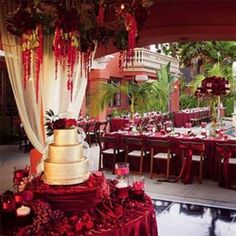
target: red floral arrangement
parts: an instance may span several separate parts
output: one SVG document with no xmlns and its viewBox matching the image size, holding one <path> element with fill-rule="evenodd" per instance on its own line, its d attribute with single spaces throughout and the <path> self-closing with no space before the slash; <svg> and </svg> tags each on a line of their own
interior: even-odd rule
<svg viewBox="0 0 236 236">
<path fill-rule="evenodd" d="M 46 122 L 45 124 L 47 133 L 45 133 L 49 136 L 51 136 L 52 135 L 54 130 L 57 129 L 69 129 L 75 127 L 77 127 L 77 120 L 72 118 L 60 118 L 60 117 L 55 115 L 53 111 L 50 108 L 47 112 L 46 110 Z"/>
<path fill-rule="evenodd" d="M 201 97 L 206 97 L 219 96 L 226 95 L 229 93 L 230 89 L 230 85 L 228 81 L 224 78 L 217 76 L 213 76 L 209 77 L 206 77 L 202 82 L 201 87 L 198 87 L 197 91 L 195 93 L 196 96 Z"/>
<path fill-rule="evenodd" d="M 93 50 L 94 51 L 96 43 L 107 46 L 111 40 L 119 51 L 125 51 L 124 58 L 128 61 L 132 60 L 134 47 L 138 38 L 138 31 L 143 25 L 147 17 L 147 7 L 150 7 L 149 1 L 137 0 L 96 0 L 84 1 L 62 0 L 51 0 L 53 1 L 40 0 L 36 1 L 32 0 L 12 0 L 12 4 L 15 4 L 17 9 L 13 14 L 9 14 L 6 20 L 8 32 L 20 37 L 22 48 L 22 57 L 24 73 L 24 87 L 26 87 L 26 83 L 30 76 L 31 52 L 36 51 L 36 95 L 38 102 L 39 78 L 39 73 L 43 58 L 43 37 L 47 34 L 54 34 L 53 47 L 55 62 L 55 73 L 57 78 L 57 72 L 58 64 L 61 64 L 67 71 L 67 88 L 71 93 L 71 101 L 73 93 L 73 76 L 76 63 L 79 61 L 81 69 L 88 75 L 88 71 Z"/>
</svg>

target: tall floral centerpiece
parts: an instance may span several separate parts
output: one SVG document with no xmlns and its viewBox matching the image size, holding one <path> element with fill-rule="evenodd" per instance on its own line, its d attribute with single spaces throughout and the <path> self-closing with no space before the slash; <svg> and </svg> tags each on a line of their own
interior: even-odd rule
<svg viewBox="0 0 236 236">
<path fill-rule="evenodd" d="M 224 78 L 219 76 L 210 76 L 208 77 L 207 77 L 202 81 L 201 86 L 197 88 L 197 90 L 195 94 L 196 96 L 201 97 L 209 98 L 210 100 L 210 110 L 212 118 L 213 123 L 217 123 L 217 116 L 216 107 L 217 103 L 219 108 L 220 102 L 221 102 L 220 97 L 226 95 L 230 92 L 230 85 L 227 79 Z"/>
<path fill-rule="evenodd" d="M 123 59 L 127 62 L 133 59 L 134 48 L 139 35 L 138 32 L 147 18 L 147 9 L 149 1 L 137 0 L 83 0 L 79 1 L 71 0 L 53 0 L 49 1 L 43 0 L 10 0 L 15 7 L 16 11 L 8 14 L 6 21 L 8 31 L 13 34 L 19 37 L 22 48 L 23 80 L 24 87 L 27 87 L 27 81 L 31 78 L 32 64 L 32 58 L 35 57 L 35 68 L 34 68 L 36 80 L 36 97 L 38 101 L 40 71 L 43 59 L 44 41 L 44 36 L 49 34 L 53 35 L 53 51 L 55 62 L 55 79 L 57 79 L 58 66 L 60 65 L 67 74 L 67 80 L 65 86 L 71 94 L 71 101 L 73 97 L 74 81 L 74 73 L 78 64 L 87 78 L 92 54 L 97 45 L 107 47 L 112 42 L 118 51 L 122 51 Z"/>
</svg>

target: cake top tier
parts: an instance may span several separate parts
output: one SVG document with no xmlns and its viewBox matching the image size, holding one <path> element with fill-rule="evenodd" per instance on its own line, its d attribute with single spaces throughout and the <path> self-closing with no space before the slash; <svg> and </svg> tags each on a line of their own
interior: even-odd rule
<svg viewBox="0 0 236 236">
<path fill-rule="evenodd" d="M 78 143 L 78 137 L 77 128 L 70 128 L 68 129 L 55 129 L 54 132 L 54 144 L 58 146 L 73 145 Z"/>
</svg>

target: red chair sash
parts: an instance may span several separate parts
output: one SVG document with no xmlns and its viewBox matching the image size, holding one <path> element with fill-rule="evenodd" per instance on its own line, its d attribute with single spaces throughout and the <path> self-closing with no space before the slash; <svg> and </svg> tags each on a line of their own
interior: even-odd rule
<svg viewBox="0 0 236 236">
<path fill-rule="evenodd" d="M 193 179 L 191 174 L 192 172 L 192 157 L 193 151 L 203 152 L 205 151 L 205 147 L 204 143 L 180 143 L 180 149 L 184 151 L 184 157 L 180 173 L 176 180 L 177 182 L 181 179 L 184 184 L 191 184 Z"/>
<path fill-rule="evenodd" d="M 222 156 L 223 160 L 223 176 L 224 186 L 229 187 L 230 183 L 229 178 L 229 158 L 233 157 L 232 156 L 232 151 L 229 146 L 227 148 L 227 146 L 225 147 L 217 147 L 217 152 Z"/>
</svg>

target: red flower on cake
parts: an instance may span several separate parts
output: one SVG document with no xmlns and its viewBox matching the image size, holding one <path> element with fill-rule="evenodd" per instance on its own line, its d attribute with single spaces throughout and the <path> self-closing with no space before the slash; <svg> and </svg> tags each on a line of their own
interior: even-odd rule
<svg viewBox="0 0 236 236">
<path fill-rule="evenodd" d="M 53 129 L 65 129 L 75 127 L 77 125 L 77 121 L 75 119 L 71 119 L 61 118 L 63 119 L 59 119 L 52 122 Z"/>
<path fill-rule="evenodd" d="M 46 112 L 46 120 L 45 127 L 46 125 L 47 135 L 49 136 L 53 134 L 53 130 L 58 129 L 69 129 L 75 127 L 77 127 L 77 120 L 72 118 L 60 118 L 60 116 L 56 116 L 52 110 L 51 109 L 47 111 Z"/>
</svg>

